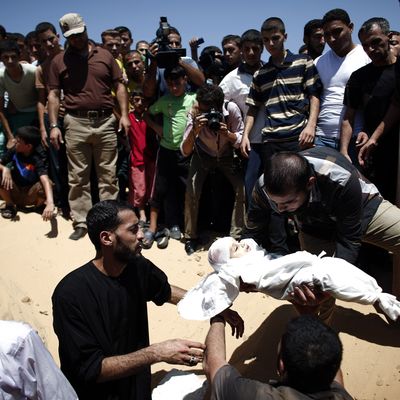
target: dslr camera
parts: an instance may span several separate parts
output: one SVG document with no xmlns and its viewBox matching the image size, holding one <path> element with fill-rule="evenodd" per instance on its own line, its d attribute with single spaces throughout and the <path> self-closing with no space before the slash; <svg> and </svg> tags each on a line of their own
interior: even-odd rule
<svg viewBox="0 0 400 400">
<path fill-rule="evenodd" d="M 186 56 L 186 49 L 175 49 L 170 47 L 169 42 L 168 36 L 170 33 L 170 26 L 167 20 L 167 17 L 160 17 L 160 21 L 158 30 L 156 32 L 156 39 L 153 41 L 159 45 L 157 55 L 155 56 L 157 63 L 158 67 L 163 68 L 171 68 L 175 67 L 178 63 L 180 57 Z"/>
<path fill-rule="evenodd" d="M 224 118 L 222 113 L 213 108 L 211 108 L 211 109 L 208 113 L 204 113 L 203 115 L 206 119 L 207 117 L 208 122 L 207 124 L 210 129 L 214 131 L 218 131 L 220 128 L 220 122 L 222 122 Z"/>
</svg>

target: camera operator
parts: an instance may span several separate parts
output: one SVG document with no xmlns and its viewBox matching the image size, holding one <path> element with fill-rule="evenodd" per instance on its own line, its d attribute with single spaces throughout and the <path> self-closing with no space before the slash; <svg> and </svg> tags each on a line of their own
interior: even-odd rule
<svg viewBox="0 0 400 400">
<path fill-rule="evenodd" d="M 234 168 L 234 148 L 239 148 L 244 125 L 239 107 L 234 102 L 224 102 L 224 95 L 222 90 L 219 86 L 206 84 L 198 89 L 196 97 L 197 102 L 189 115 L 181 147 L 181 151 L 184 156 L 188 156 L 193 153 L 190 165 L 186 188 L 185 203 L 185 249 L 188 255 L 196 251 L 198 242 L 197 225 L 199 202 L 203 185 L 209 172 L 217 168 L 224 174 L 231 184 L 235 193 L 235 200 L 232 214 L 230 236 L 239 239 L 244 222 L 244 189 L 242 173 Z"/>
<path fill-rule="evenodd" d="M 165 94 L 168 92 L 166 83 L 163 77 L 164 70 L 157 60 L 157 54 L 166 41 L 169 50 L 177 50 L 182 49 L 181 36 L 179 32 L 176 28 L 169 26 L 162 16 L 160 24 L 160 28 L 157 32 L 157 40 L 149 47 L 149 54 L 150 62 L 146 71 L 143 89 L 144 97 L 153 97 L 157 92 L 158 84 L 161 94 Z M 205 81 L 203 72 L 198 68 L 197 63 L 191 58 L 186 56 L 177 57 L 177 64 L 184 68 L 189 81 L 188 91 L 193 91 L 190 85 L 197 87 L 201 86 Z M 173 64 L 174 58 L 172 55 L 171 61 Z M 169 65 L 169 67 L 173 67 L 176 65 Z"/>
</svg>

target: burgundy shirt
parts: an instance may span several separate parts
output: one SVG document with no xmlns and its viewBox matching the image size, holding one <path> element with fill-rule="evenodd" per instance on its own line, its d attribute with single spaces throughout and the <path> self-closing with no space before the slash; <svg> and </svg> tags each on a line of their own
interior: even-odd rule
<svg viewBox="0 0 400 400">
<path fill-rule="evenodd" d="M 64 94 L 64 103 L 67 110 L 87 110 L 110 109 L 114 108 L 114 102 L 111 91 L 118 82 L 122 82 L 122 73 L 115 60 L 109 52 L 99 47 L 93 47 L 87 56 L 82 56 L 72 50 L 67 50 L 63 53 L 57 55 L 52 60 L 48 77 L 48 85 L 49 89 L 62 89 Z"/>
</svg>

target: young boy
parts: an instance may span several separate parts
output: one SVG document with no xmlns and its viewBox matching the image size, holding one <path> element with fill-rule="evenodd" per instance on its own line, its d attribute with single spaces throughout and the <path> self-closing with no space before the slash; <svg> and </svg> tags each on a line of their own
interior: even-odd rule
<svg viewBox="0 0 400 400">
<path fill-rule="evenodd" d="M 37 206 L 46 205 L 42 214 L 43 220 L 47 221 L 53 217 L 54 207 L 52 184 L 48 176 L 48 167 L 46 153 L 41 144 L 41 136 L 38 128 L 30 126 L 20 127 L 16 132 L 16 144 L 14 148 L 9 150 L 0 161 L 1 184 L 0 189 L 0 197 L 5 201 L 6 205 L 1 211 L 2 218 L 11 219 L 15 218 L 17 205 L 22 207 L 32 205 Z"/>
<path fill-rule="evenodd" d="M 187 158 L 180 153 L 180 146 L 186 126 L 187 116 L 196 98 L 196 94 L 186 93 L 187 76 L 185 70 L 180 65 L 164 71 L 164 76 L 170 93 L 157 100 L 149 109 L 149 113 L 153 115 L 162 114 L 163 118 L 163 127 L 148 118 L 148 123 L 161 137 L 157 161 L 157 170 L 154 189 L 150 203 L 151 207 L 150 216 L 150 227 L 145 233 L 143 248 L 151 248 L 157 227 L 157 221 L 160 208 L 164 201 L 165 217 L 166 225 L 170 227 L 170 237 L 179 240 L 181 236 L 181 229 L 185 189 L 185 181 L 187 176 L 188 166 Z"/>
<path fill-rule="evenodd" d="M 139 224 L 143 227 L 147 220 L 145 211 L 145 207 L 150 197 L 154 179 L 156 154 L 158 145 L 156 138 L 156 134 L 147 124 L 143 117 L 146 107 L 142 91 L 136 90 L 130 94 L 130 102 L 133 110 L 129 115 L 131 125 L 128 136 L 130 147 L 130 163 L 129 186 L 129 203 L 138 209 L 139 213 Z"/>
</svg>

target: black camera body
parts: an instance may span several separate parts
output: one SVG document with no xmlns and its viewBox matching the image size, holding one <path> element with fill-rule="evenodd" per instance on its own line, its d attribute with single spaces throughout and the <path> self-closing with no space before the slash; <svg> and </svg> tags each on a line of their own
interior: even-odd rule
<svg viewBox="0 0 400 400">
<path fill-rule="evenodd" d="M 168 36 L 170 33 L 170 26 L 168 22 L 166 17 L 160 17 L 160 25 L 156 33 L 156 37 L 155 41 L 159 46 L 156 58 L 158 68 L 171 68 L 175 67 L 178 63 L 180 58 L 186 56 L 186 49 L 175 49 L 170 47 L 169 42 Z"/>
<path fill-rule="evenodd" d="M 207 124 L 210 129 L 214 131 L 218 131 L 220 128 L 220 122 L 222 122 L 224 118 L 223 114 L 215 109 L 213 108 L 207 113 L 203 114 L 206 119 L 207 117 L 208 122 Z"/>
</svg>

